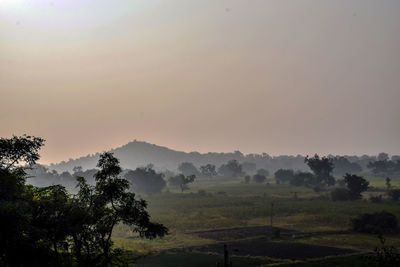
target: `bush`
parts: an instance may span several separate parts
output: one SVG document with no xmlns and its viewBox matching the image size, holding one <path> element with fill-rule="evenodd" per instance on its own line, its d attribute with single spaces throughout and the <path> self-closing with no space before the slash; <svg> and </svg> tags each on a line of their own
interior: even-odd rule
<svg viewBox="0 0 400 267">
<path fill-rule="evenodd" d="M 398 226 L 398 221 L 395 215 L 385 211 L 371 214 L 363 214 L 359 216 L 351 221 L 354 231 L 358 232 L 374 234 L 379 234 L 396 233 Z"/>
<path fill-rule="evenodd" d="M 253 176 L 253 181 L 257 183 L 262 183 L 266 181 L 266 177 L 263 175 L 257 174 Z"/>
<path fill-rule="evenodd" d="M 245 184 L 249 184 L 250 182 L 251 177 L 248 175 L 247 174 L 244 178 L 245 182 Z"/>
<path fill-rule="evenodd" d="M 382 201 L 382 195 L 378 195 L 380 196 L 371 196 L 370 200 L 371 200 L 372 203 L 381 203 Z"/>
<path fill-rule="evenodd" d="M 344 188 L 336 188 L 332 191 L 331 192 L 331 199 L 334 201 L 347 201 L 351 199 L 350 192 L 348 189 Z"/>
<path fill-rule="evenodd" d="M 400 197 L 400 189 L 393 189 L 389 191 L 388 194 L 391 199 L 391 200 L 395 201 L 399 201 Z"/>
</svg>

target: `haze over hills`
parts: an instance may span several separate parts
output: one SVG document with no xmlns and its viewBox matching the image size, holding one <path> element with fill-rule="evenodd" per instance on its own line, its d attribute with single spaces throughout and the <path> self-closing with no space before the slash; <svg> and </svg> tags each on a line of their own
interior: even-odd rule
<svg viewBox="0 0 400 267">
<path fill-rule="evenodd" d="M 305 155 L 290 156 L 292 155 L 271 156 L 266 153 L 258 154 L 244 154 L 239 151 L 229 153 L 207 152 L 209 153 L 189 152 L 178 151 L 169 148 L 135 140 L 125 145 L 111 150 L 120 161 L 122 167 L 126 169 L 133 169 L 153 163 L 155 169 L 159 171 L 171 170 L 175 172 L 182 162 L 192 162 L 198 169 L 201 165 L 210 164 L 214 164 L 218 167 L 234 159 L 241 163 L 250 163 L 255 164 L 257 169 L 264 168 L 272 172 L 282 168 L 303 171 L 310 170 L 304 162 Z M 75 159 L 72 159 L 48 166 L 52 170 L 59 172 L 67 171 L 71 172 L 74 167 L 80 166 L 84 169 L 90 169 L 95 168 L 99 158 L 100 152 Z M 389 155 L 382 153 L 378 156 L 344 156 L 351 162 L 357 162 L 363 170 L 367 170 L 367 164 L 371 161 L 378 159 L 389 159 Z M 393 156 L 394 161 L 400 158 L 397 156 Z M 314 155 L 311 151 L 309 155 Z"/>
<path fill-rule="evenodd" d="M 120 161 L 122 168 L 134 169 L 140 166 L 145 166 L 152 163 L 157 170 L 176 170 L 181 162 L 191 162 L 198 167 L 205 164 L 211 163 L 217 166 L 221 165 L 232 159 L 238 160 L 240 162 L 249 162 L 256 163 L 257 168 L 267 168 L 271 170 L 279 168 L 291 168 L 301 170 L 306 169 L 303 156 L 286 156 L 272 157 L 265 153 L 261 154 L 251 154 L 245 155 L 238 151 L 230 153 L 222 153 L 212 152 L 206 153 L 178 151 L 146 142 L 134 140 L 125 145 L 111 150 Z M 84 169 L 90 169 L 95 167 L 99 158 L 99 153 L 98 153 L 74 159 L 72 159 L 55 164 L 52 164 L 48 167 L 59 172 L 66 171 L 70 171 L 76 166 L 80 166 Z"/>
</svg>

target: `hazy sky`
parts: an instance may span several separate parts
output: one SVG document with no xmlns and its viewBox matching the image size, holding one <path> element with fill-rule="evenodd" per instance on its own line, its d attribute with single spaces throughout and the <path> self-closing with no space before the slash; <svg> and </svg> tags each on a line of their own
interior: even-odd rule
<svg viewBox="0 0 400 267">
<path fill-rule="evenodd" d="M 352 0 L 277 1 L 169 0 L 130 0 L 0 0 L 0 136 L 6 137 L 25 133 L 44 137 L 47 141 L 42 153 L 42 162 L 48 163 L 101 151 L 122 145 L 135 138 L 185 151 L 232 151 L 238 149 L 245 153 L 264 152 L 271 154 L 374 154 L 384 151 L 394 154 L 400 154 L 400 1 Z"/>
</svg>

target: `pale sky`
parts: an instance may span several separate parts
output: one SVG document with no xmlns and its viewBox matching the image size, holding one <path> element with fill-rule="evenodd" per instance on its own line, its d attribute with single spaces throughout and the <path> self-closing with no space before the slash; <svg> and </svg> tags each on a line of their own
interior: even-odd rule
<svg viewBox="0 0 400 267">
<path fill-rule="evenodd" d="M 400 155 L 400 0 L 299 0 L 285 1 L 249 0 L 245 1 L 203 0 L 123 0 L 0 0 L 0 137 L 27 134 L 44 137 L 47 141 L 42 153 L 42 163 L 56 162 L 113 148 L 136 139 L 184 151 L 217 152 L 239 150 L 244 153 L 295 154 L 376 154 L 383 151 Z"/>
</svg>

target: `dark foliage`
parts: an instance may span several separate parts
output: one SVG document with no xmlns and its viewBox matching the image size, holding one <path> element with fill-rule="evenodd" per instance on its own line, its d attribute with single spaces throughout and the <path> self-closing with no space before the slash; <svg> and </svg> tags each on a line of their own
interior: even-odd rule
<svg viewBox="0 0 400 267">
<path fill-rule="evenodd" d="M 363 214 L 359 216 L 351 221 L 354 231 L 365 233 L 376 234 L 388 234 L 397 232 L 398 226 L 398 221 L 395 215 L 385 211 L 371 214 Z"/>
<path fill-rule="evenodd" d="M 169 178 L 168 182 L 170 186 L 176 187 L 180 187 L 180 188 L 182 192 L 185 190 L 189 189 L 188 184 L 194 182 L 194 181 L 196 177 L 195 175 L 186 176 L 182 174 L 180 174 Z"/>
<path fill-rule="evenodd" d="M 351 200 L 351 194 L 349 190 L 345 188 L 335 188 L 335 189 L 331 191 L 331 199 L 334 201 L 346 201 Z"/>
<path fill-rule="evenodd" d="M 277 183 L 283 183 L 290 182 L 294 177 L 294 171 L 290 169 L 279 169 L 274 173 L 274 177 L 275 177 Z"/>
<path fill-rule="evenodd" d="M 362 177 L 355 175 L 347 174 L 344 176 L 344 180 L 349 191 L 351 200 L 361 199 L 361 193 L 367 190 L 369 185 L 369 182 Z"/>
<path fill-rule="evenodd" d="M 150 194 L 159 193 L 165 188 L 166 184 L 162 174 L 157 172 L 150 167 L 144 167 L 142 168 L 138 168 L 133 171 L 131 170 L 126 173 L 124 177 L 131 183 L 131 190 L 135 192 L 140 193 Z"/>
<path fill-rule="evenodd" d="M 388 191 L 388 195 L 391 199 L 393 201 L 399 201 L 400 199 L 400 189 L 392 189 Z"/>
<path fill-rule="evenodd" d="M 216 168 L 216 166 L 211 164 L 207 164 L 205 165 L 200 167 L 201 174 L 206 177 L 213 177 L 217 175 Z"/>
<path fill-rule="evenodd" d="M 305 162 L 313 172 L 315 177 L 315 181 L 314 186 L 322 188 L 326 186 L 331 186 L 335 184 L 335 180 L 333 176 L 332 177 L 332 172 L 334 167 L 333 160 L 329 158 L 325 157 L 321 157 L 321 158 L 317 155 L 313 156 L 315 157 L 309 158 L 308 155 L 305 159 Z"/>
<path fill-rule="evenodd" d="M 263 175 L 257 174 L 253 176 L 253 181 L 256 183 L 262 183 L 266 181 L 266 177 Z"/>
<path fill-rule="evenodd" d="M 218 173 L 223 176 L 230 177 L 238 177 L 244 174 L 242 170 L 242 166 L 236 160 L 232 160 L 225 164 L 221 165 L 219 169 L 218 168 Z"/>
</svg>

